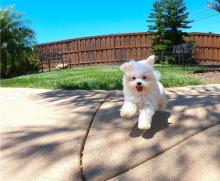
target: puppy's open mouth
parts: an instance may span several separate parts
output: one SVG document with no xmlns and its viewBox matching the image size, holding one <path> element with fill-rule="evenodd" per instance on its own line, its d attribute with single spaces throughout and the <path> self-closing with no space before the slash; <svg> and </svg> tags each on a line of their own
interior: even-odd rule
<svg viewBox="0 0 220 181">
<path fill-rule="evenodd" d="M 143 86 L 136 86 L 136 88 L 138 92 L 142 92 L 143 90 Z"/>
</svg>

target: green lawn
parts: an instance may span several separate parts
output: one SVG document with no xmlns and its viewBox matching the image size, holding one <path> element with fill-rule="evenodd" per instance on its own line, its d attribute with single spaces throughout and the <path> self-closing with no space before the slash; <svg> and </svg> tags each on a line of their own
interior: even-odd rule
<svg viewBox="0 0 220 181">
<path fill-rule="evenodd" d="M 37 88 L 60 89 L 82 89 L 87 90 L 96 89 L 96 90 L 100 89 L 107 90 L 122 89 L 122 72 L 120 71 L 118 66 L 111 65 L 105 65 L 103 66 L 99 66 L 79 67 L 70 69 L 60 70 L 55 70 L 50 72 L 40 73 L 22 76 L 17 77 L 9 79 L 1 80 L 1 87 L 26 87 Z M 194 85 L 204 84 L 207 83 L 193 76 L 193 72 L 197 71 L 201 71 L 201 67 L 183 67 L 165 66 L 155 65 L 155 68 L 160 71 L 162 76 L 161 81 L 165 87 L 177 87 L 181 86 Z"/>
</svg>

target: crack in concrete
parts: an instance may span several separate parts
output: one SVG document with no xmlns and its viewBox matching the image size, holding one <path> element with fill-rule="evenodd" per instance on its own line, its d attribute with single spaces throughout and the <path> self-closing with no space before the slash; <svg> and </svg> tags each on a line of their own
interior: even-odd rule
<svg viewBox="0 0 220 181">
<path fill-rule="evenodd" d="M 103 99 L 99 106 L 97 108 L 95 112 L 92 116 L 91 121 L 88 128 L 82 143 L 82 145 L 80 149 L 80 165 L 81 177 L 83 181 L 86 181 L 86 179 L 83 169 L 83 162 L 82 164 L 83 157 L 83 153 L 86 141 L 91 127 L 96 115 L 98 112 L 100 108 L 103 104 L 104 103 L 105 103 L 107 99 L 110 95 L 112 93 L 108 94 L 103 98 Z"/>
<path fill-rule="evenodd" d="M 149 161 L 152 159 L 156 158 L 158 156 L 163 154 L 176 146 L 186 141 L 190 138 L 204 131 L 216 126 L 216 125 L 220 124 L 220 122 L 218 122 L 213 125 L 206 128 L 204 128 L 197 132 L 185 138 L 179 142 L 167 149 L 166 149 L 163 151 L 159 153 L 144 161 L 136 165 L 135 165 L 128 169 L 119 173 L 116 175 L 105 180 L 109 180 L 114 178 L 127 172 Z"/>
<path fill-rule="evenodd" d="M 200 133 L 217 125 L 220 124 L 220 122 L 218 122 L 210 126 L 205 128 L 201 128 L 201 130 L 199 130 L 191 135 L 183 139 L 172 146 L 171 147 L 164 150 L 159 153 L 154 155 L 150 158 L 144 161 L 133 166 L 126 170 L 121 172 L 116 175 L 106 179 L 107 180 L 109 180 L 121 175 L 141 165 L 142 164 L 147 162 L 151 160 L 152 159 L 156 158 L 157 156 L 161 155 L 175 147 L 180 144 L 186 141 L 192 137 Z M 94 121 L 96 116 L 99 111 L 101 106 L 105 103 L 109 96 L 114 95 L 114 92 L 110 92 L 110 93 L 106 95 L 106 96 L 100 104 L 96 110 L 97 111 L 93 114 L 92 119 L 86 134 L 84 140 L 83 138 L 83 143 L 80 152 L 80 166 L 82 178 L 83 181 L 86 181 L 86 178 L 84 172 L 82 163 L 83 157 L 83 153 L 87 138 L 91 127 L 93 122 Z"/>
</svg>

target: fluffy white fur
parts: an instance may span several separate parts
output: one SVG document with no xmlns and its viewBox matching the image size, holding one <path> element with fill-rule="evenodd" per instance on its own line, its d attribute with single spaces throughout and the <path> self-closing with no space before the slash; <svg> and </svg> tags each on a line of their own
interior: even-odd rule
<svg viewBox="0 0 220 181">
<path fill-rule="evenodd" d="M 156 56 L 152 55 L 145 60 L 137 61 L 133 61 L 127 62 L 121 65 L 120 68 L 124 73 L 123 81 L 123 85 L 124 101 L 120 114 L 123 117 L 127 117 L 129 118 L 135 116 L 139 109 L 138 129 L 149 129 L 151 126 L 152 118 L 155 112 L 155 111 L 164 109 L 166 105 L 166 98 L 165 91 L 163 85 L 159 82 L 160 76 L 159 72 L 158 72 L 153 69 L 153 65 L 155 61 L 155 57 Z"/>
</svg>

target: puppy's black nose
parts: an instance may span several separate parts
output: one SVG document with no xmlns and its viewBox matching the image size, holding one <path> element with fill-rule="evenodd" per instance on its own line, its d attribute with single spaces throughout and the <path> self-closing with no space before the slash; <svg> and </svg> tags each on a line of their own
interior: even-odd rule
<svg viewBox="0 0 220 181">
<path fill-rule="evenodd" d="M 137 85 L 140 86 L 143 84 L 141 82 L 137 82 Z"/>
</svg>

